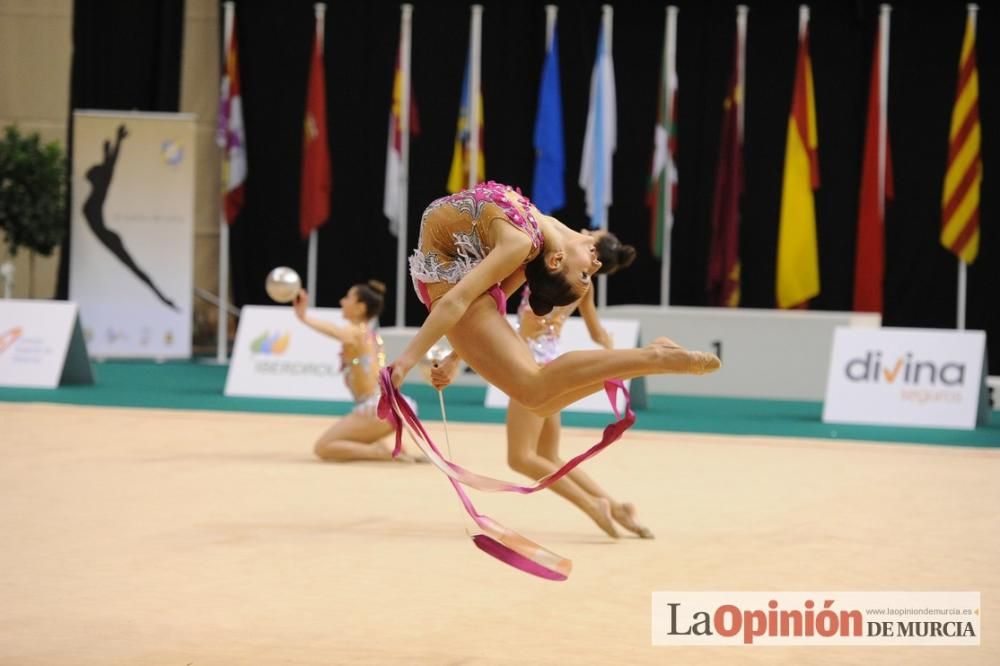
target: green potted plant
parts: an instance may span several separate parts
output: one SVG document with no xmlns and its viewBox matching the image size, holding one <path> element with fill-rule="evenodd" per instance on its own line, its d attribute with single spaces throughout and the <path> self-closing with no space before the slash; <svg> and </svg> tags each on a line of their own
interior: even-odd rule
<svg viewBox="0 0 1000 666">
<path fill-rule="evenodd" d="M 0 143 L 0 227 L 5 233 L 10 258 L 0 267 L 0 275 L 4 283 L 4 296 L 9 298 L 13 287 L 14 265 L 12 259 L 22 247 L 47 257 L 63 240 L 65 233 L 65 158 L 62 148 L 55 142 L 43 144 L 38 133 L 22 134 L 15 125 L 5 127 Z"/>
</svg>

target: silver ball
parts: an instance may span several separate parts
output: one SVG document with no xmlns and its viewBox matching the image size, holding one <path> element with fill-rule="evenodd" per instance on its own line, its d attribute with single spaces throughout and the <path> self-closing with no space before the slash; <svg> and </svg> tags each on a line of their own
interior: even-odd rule
<svg viewBox="0 0 1000 666">
<path fill-rule="evenodd" d="M 270 298 L 276 302 L 281 303 L 288 303 L 294 300 L 296 296 L 301 289 L 301 281 L 299 276 L 296 271 L 288 267 L 281 266 L 272 270 L 267 277 L 265 284 L 266 291 Z"/>
</svg>

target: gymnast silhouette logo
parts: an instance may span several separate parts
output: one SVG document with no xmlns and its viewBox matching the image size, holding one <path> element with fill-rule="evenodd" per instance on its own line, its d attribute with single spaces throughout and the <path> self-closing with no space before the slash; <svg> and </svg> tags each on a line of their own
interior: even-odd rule
<svg viewBox="0 0 1000 666">
<path fill-rule="evenodd" d="M 108 228 L 105 222 L 103 210 L 121 145 L 122 140 L 129 136 L 125 125 L 120 125 L 117 130 L 116 140 L 113 149 L 109 141 L 105 140 L 103 145 L 104 153 L 104 161 L 87 169 L 86 177 L 92 186 L 92 191 L 83 205 L 83 213 L 88 225 L 102 243 L 128 268 L 151 289 L 163 304 L 176 311 L 180 311 L 174 302 L 161 292 L 147 273 L 139 267 L 126 248 L 119 234 Z"/>
</svg>

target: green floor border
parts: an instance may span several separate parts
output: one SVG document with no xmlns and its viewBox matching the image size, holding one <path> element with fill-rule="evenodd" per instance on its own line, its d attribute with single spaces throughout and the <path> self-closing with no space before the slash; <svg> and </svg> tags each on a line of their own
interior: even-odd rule
<svg viewBox="0 0 1000 666">
<path fill-rule="evenodd" d="M 817 402 L 651 395 L 647 409 L 637 410 L 636 429 L 651 431 L 844 439 L 980 447 L 1000 447 L 1000 412 L 993 411 L 990 425 L 972 431 L 916 428 L 824 424 L 821 420 L 822 404 Z M 109 361 L 95 364 L 96 385 L 68 386 L 57 389 L 0 388 L 0 402 L 41 402 L 83 405 L 325 415 L 332 416 L 346 414 L 350 409 L 350 404 L 321 401 L 227 397 L 222 394 L 228 367 L 196 362 Z M 449 420 L 464 422 L 503 423 L 505 411 L 483 407 L 485 388 L 455 386 L 445 393 Z M 415 384 L 405 386 L 405 392 L 417 401 L 422 415 L 431 420 L 439 419 L 438 395 L 430 386 Z M 579 413 L 564 413 L 562 422 L 568 426 L 601 428 L 609 422 L 606 415 Z"/>
</svg>

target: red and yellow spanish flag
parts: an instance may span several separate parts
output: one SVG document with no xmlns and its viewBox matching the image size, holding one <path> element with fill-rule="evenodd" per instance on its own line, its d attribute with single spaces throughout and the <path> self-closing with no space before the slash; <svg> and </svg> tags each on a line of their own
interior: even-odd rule
<svg viewBox="0 0 1000 666">
<path fill-rule="evenodd" d="M 820 292 L 820 284 L 814 192 L 819 187 L 818 145 L 814 90 L 808 43 L 808 8 L 803 6 L 800 10 L 799 43 L 791 111 L 788 122 L 779 229 L 776 288 L 777 304 L 780 308 L 803 307 Z"/>
<path fill-rule="evenodd" d="M 975 52 L 975 11 L 970 9 L 961 52 L 956 99 L 953 109 L 950 128 L 948 162 L 943 188 L 941 241 L 944 246 L 967 264 L 973 263 L 977 257 L 979 246 L 979 208 L 982 167 L 980 152 L 980 129 L 978 99 L 978 76 Z"/>
</svg>

